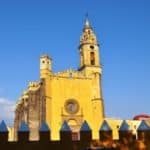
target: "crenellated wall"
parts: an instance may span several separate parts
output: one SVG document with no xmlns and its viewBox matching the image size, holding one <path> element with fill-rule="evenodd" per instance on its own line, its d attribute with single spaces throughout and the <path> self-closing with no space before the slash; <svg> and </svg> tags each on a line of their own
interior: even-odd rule
<svg viewBox="0 0 150 150">
<path fill-rule="evenodd" d="M 3 121 L 0 125 L 0 147 L 6 150 L 12 149 L 13 150 L 28 149 L 28 150 L 32 149 L 41 150 L 44 148 L 45 150 L 52 149 L 58 150 L 62 149 L 69 150 L 76 150 L 87 149 L 92 150 L 101 149 L 101 150 L 105 149 L 105 150 L 109 149 L 109 150 L 113 149 L 120 150 L 124 148 L 126 148 L 136 150 L 142 143 L 142 146 L 148 150 L 149 150 L 150 146 L 149 139 L 150 141 L 150 128 L 146 122 L 144 121 L 141 122 L 136 131 L 137 131 L 138 135 L 139 136 L 135 137 L 134 134 L 130 128 L 126 120 L 122 122 L 120 127 L 118 130 L 119 139 L 117 140 L 113 140 L 112 137 L 112 130 L 109 125 L 108 122 L 104 121 L 99 130 L 99 139 L 95 140 L 92 137 L 92 130 L 87 122 L 85 120 L 80 129 L 80 138 L 78 139 L 74 139 L 70 126 L 68 125 L 66 121 L 65 120 L 61 127 L 59 132 L 60 140 L 56 140 L 56 141 L 51 140 L 51 131 L 48 126 L 45 122 L 42 123 L 38 132 L 39 136 L 39 139 L 34 141 L 30 141 L 29 135 L 30 133 L 30 129 L 23 121 L 21 124 L 17 133 L 18 139 L 17 141 L 8 141 L 8 135 L 10 131 L 7 128 L 4 122 Z"/>
</svg>

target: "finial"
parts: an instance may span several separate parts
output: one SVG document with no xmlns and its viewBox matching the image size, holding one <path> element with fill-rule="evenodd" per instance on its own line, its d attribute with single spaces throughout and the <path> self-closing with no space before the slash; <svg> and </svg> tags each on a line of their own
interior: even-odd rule
<svg viewBox="0 0 150 150">
<path fill-rule="evenodd" d="M 85 27 L 90 27 L 89 16 L 87 12 L 86 15 Z"/>
<path fill-rule="evenodd" d="M 87 122 L 85 121 L 84 121 L 80 129 L 80 131 L 91 131 L 91 129 Z"/>
<path fill-rule="evenodd" d="M 119 131 L 130 131 L 131 129 L 127 122 L 124 120 L 123 121 L 119 129 Z"/>
<path fill-rule="evenodd" d="M 41 132 L 49 132 L 50 130 L 50 129 L 47 123 L 45 122 L 43 122 L 40 129 L 38 130 Z"/>
<path fill-rule="evenodd" d="M 112 131 L 111 127 L 109 125 L 106 120 L 104 120 L 99 130 L 100 131 Z"/>
<path fill-rule="evenodd" d="M 7 126 L 6 125 L 4 121 L 3 120 L 0 124 L 0 132 L 8 132 Z"/>
<path fill-rule="evenodd" d="M 150 128 L 146 122 L 145 120 L 142 120 L 137 130 L 138 131 L 145 131 L 150 130 Z"/>
<path fill-rule="evenodd" d="M 67 122 L 68 121 L 64 121 L 60 130 L 60 131 L 65 132 L 71 132 L 71 129 Z"/>
<path fill-rule="evenodd" d="M 17 131 L 22 132 L 29 132 L 29 128 L 25 121 L 23 121 L 20 126 L 19 130 Z"/>
</svg>

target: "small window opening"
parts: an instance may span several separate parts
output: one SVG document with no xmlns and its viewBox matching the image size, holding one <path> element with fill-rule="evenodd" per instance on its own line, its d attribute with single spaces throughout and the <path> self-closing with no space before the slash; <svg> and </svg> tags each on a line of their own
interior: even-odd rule
<svg viewBox="0 0 150 150">
<path fill-rule="evenodd" d="M 95 55 L 93 51 L 92 53 L 91 51 L 90 56 L 91 65 L 95 65 Z"/>
<path fill-rule="evenodd" d="M 44 59 L 42 62 L 43 63 L 45 63 Z"/>
<path fill-rule="evenodd" d="M 93 51 L 94 47 L 92 44 L 90 47 Z"/>
</svg>

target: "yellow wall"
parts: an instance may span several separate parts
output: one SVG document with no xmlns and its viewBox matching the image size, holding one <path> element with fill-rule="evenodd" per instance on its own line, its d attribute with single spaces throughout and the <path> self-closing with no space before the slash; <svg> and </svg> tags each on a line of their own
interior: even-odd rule
<svg viewBox="0 0 150 150">
<path fill-rule="evenodd" d="M 14 141 L 14 128 L 12 127 L 8 127 L 8 133 L 9 131 L 8 137 L 8 141 Z"/>
<path fill-rule="evenodd" d="M 119 135 L 118 131 L 121 125 L 123 120 L 121 119 L 117 119 L 105 118 L 105 119 L 108 123 L 111 128 L 112 128 L 113 132 L 113 139 L 119 139 Z M 137 132 L 136 131 L 141 122 L 140 120 L 126 120 L 132 131 L 132 133 L 136 135 L 137 137 Z M 118 125 L 119 128 L 117 128 Z"/>
<path fill-rule="evenodd" d="M 89 124 L 93 131 L 93 136 L 94 138 L 98 138 L 98 130 L 101 122 L 103 118 L 100 118 L 103 116 L 102 111 L 102 107 L 101 103 L 99 99 L 91 101 L 94 99 L 93 94 L 94 89 L 93 80 L 92 78 L 88 78 L 78 75 L 77 77 L 77 72 L 75 73 L 71 71 L 65 73 L 61 73 L 58 75 L 53 75 L 45 80 L 46 84 L 46 95 L 47 99 L 46 100 L 47 104 L 46 108 L 47 112 L 46 115 L 46 119 L 51 129 L 52 139 L 59 139 L 59 131 L 61 127 L 62 123 L 62 114 L 65 115 L 71 119 L 71 118 L 76 120 L 77 116 L 82 116 L 83 114 L 81 125 L 85 119 Z M 65 109 L 65 101 L 69 99 L 76 99 L 79 105 L 79 110 L 76 114 L 72 115 L 68 113 Z M 72 73 L 72 77 L 68 77 L 70 73 Z"/>
</svg>

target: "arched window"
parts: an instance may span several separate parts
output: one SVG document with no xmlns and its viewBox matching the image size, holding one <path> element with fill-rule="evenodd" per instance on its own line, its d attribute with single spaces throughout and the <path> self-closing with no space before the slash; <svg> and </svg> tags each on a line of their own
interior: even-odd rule
<svg viewBox="0 0 150 150">
<path fill-rule="evenodd" d="M 95 56 L 94 52 L 90 52 L 90 59 L 91 65 L 95 65 Z"/>
</svg>

